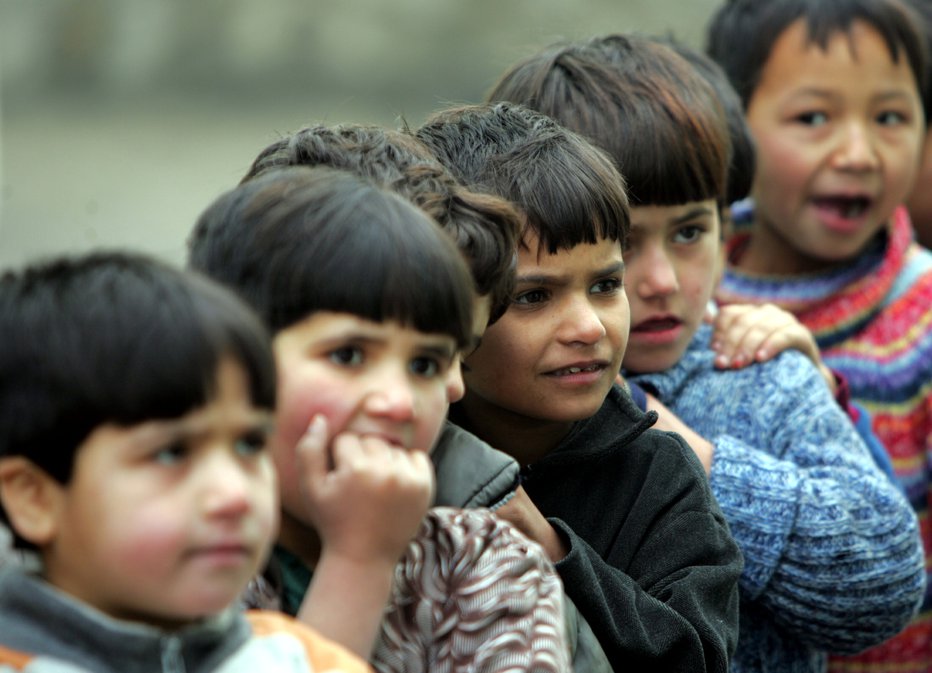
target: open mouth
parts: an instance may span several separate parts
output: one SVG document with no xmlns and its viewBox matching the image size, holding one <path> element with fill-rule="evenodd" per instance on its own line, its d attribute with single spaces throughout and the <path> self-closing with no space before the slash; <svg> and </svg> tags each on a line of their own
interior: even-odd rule
<svg viewBox="0 0 932 673">
<path fill-rule="evenodd" d="M 821 210 L 830 212 L 839 217 L 846 219 L 854 219 L 864 214 L 870 207 L 872 202 L 870 198 L 866 197 L 822 197 L 814 199 L 815 205 Z"/>
<path fill-rule="evenodd" d="M 631 331 L 638 332 L 665 332 L 673 329 L 679 326 L 681 322 L 674 318 L 664 318 L 662 319 L 653 319 L 644 321 L 635 326 Z"/>
<path fill-rule="evenodd" d="M 601 364 L 593 364 L 584 367 L 572 366 L 552 371 L 549 375 L 556 376 L 565 376 L 583 373 L 589 373 L 601 371 L 605 366 Z"/>
</svg>

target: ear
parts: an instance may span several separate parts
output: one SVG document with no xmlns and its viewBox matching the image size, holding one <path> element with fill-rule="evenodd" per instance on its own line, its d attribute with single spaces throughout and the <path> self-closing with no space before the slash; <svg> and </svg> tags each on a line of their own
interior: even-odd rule
<svg viewBox="0 0 932 673">
<path fill-rule="evenodd" d="M 45 546 L 54 540 L 57 533 L 60 508 L 59 504 L 64 488 L 46 472 L 24 457 L 14 456 L 0 458 L 0 501 L 14 531 L 23 539 L 39 547 Z"/>
</svg>

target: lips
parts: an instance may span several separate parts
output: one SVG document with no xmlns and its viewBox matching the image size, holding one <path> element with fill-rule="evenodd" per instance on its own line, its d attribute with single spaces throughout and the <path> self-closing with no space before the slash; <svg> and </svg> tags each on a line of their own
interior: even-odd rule
<svg viewBox="0 0 932 673">
<path fill-rule="evenodd" d="M 813 202 L 818 209 L 835 215 L 844 219 L 854 219 L 859 217 L 865 213 L 870 207 L 873 200 L 866 196 L 827 196 L 814 198 Z"/>
<path fill-rule="evenodd" d="M 247 545 L 238 543 L 220 543 L 212 545 L 208 545 L 192 550 L 189 555 L 192 559 L 216 568 L 229 568 L 233 567 L 240 568 L 243 564 L 250 563 L 253 556 L 252 548 Z"/>
<path fill-rule="evenodd" d="M 565 376 L 582 373 L 597 372 L 602 370 L 605 366 L 604 364 L 594 363 L 587 365 L 575 365 L 551 371 L 548 375 L 557 376 Z"/>
<path fill-rule="evenodd" d="M 653 318 L 645 320 L 632 327 L 631 332 L 649 333 L 664 332 L 675 329 L 683 322 L 675 317 L 661 317 L 659 318 Z"/>
</svg>

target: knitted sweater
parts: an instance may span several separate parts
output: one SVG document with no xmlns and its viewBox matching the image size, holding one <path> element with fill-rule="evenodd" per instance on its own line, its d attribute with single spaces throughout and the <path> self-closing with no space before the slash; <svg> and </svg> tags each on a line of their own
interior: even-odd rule
<svg viewBox="0 0 932 673">
<path fill-rule="evenodd" d="M 737 237 L 729 243 L 730 263 L 716 298 L 722 303 L 749 302 L 772 302 L 794 313 L 815 335 L 826 364 L 847 377 L 853 399 L 863 405 L 872 416 L 874 433 L 884 443 L 911 503 L 919 517 L 927 560 L 932 552 L 932 527 L 928 518 L 932 443 L 932 254 L 915 244 L 907 212 L 900 207 L 872 246 L 856 260 L 826 272 L 794 277 L 753 276 L 734 267 L 747 237 Z M 932 668 L 932 584 L 927 584 L 926 596 L 920 614 L 901 635 L 857 657 L 830 660 L 830 671 L 865 672 L 896 669 L 897 673 L 917 673 Z"/>
<path fill-rule="evenodd" d="M 925 578 L 917 518 L 905 498 L 874 463 L 867 448 L 811 362 L 797 351 L 788 351 L 768 362 L 737 370 L 715 369 L 710 325 L 699 329 L 681 360 L 666 372 L 625 376 L 654 393 L 686 423 L 715 445 L 710 484 L 743 554 L 739 643 L 730 669 L 736 673 L 779 671 L 783 673 L 816 673 L 826 670 L 826 652 L 856 652 L 895 634 L 912 618 L 922 598 Z"/>
<path fill-rule="evenodd" d="M 169 632 L 145 625 L 111 618 L 51 586 L 37 577 L 12 566 L 0 572 L 0 670 L 30 673 L 134 673 L 187 673 L 277 671 L 284 673 L 362 673 L 370 670 L 362 660 L 308 628 L 281 614 L 252 612 L 245 615 L 234 609 L 180 630 Z"/>
</svg>

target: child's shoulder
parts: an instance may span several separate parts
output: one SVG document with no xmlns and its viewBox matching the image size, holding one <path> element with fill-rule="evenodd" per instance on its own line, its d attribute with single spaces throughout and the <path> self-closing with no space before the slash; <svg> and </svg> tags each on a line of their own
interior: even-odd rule
<svg viewBox="0 0 932 673">
<path fill-rule="evenodd" d="M 330 640 L 288 615 L 272 611 L 250 610 L 245 613 L 254 637 L 237 653 L 235 665 L 224 668 L 232 673 L 236 671 L 273 670 L 288 673 L 371 673 L 370 666 L 340 645 Z"/>
<path fill-rule="evenodd" d="M 519 467 L 514 458 L 493 448 L 475 435 L 447 420 L 431 455 L 436 473 L 436 488 L 435 505 L 455 507 L 485 507 L 496 508 L 514 493 L 518 483 Z"/>
<path fill-rule="evenodd" d="M 589 429 L 596 435 L 601 437 L 610 449 L 606 454 L 633 466 L 639 464 L 646 469 L 654 470 L 664 465 L 672 471 L 687 463 L 692 470 L 698 469 L 698 473 L 702 476 L 702 467 L 691 448 L 679 435 L 653 428 L 657 418 L 655 411 L 642 412 L 619 386 L 614 386 L 598 414 L 590 420 Z"/>
</svg>

